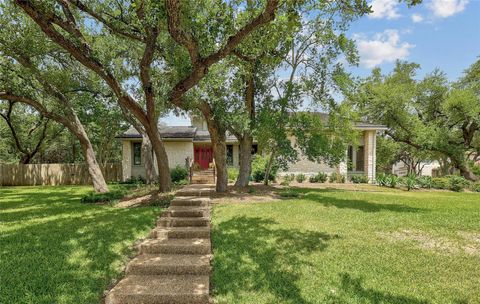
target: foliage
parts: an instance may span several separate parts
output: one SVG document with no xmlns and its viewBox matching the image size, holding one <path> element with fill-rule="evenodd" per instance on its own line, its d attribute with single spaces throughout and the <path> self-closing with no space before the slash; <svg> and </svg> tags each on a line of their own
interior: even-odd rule
<svg viewBox="0 0 480 304">
<path fill-rule="evenodd" d="M 126 193 L 126 191 L 122 189 L 120 190 L 112 190 L 106 193 L 99 193 L 91 192 L 82 197 L 80 201 L 83 203 L 91 204 L 92 203 L 110 203 L 114 201 L 118 200 L 124 197 Z"/>
<path fill-rule="evenodd" d="M 35 187 L 16 187 L 0 188 L 0 204 L 2 212 L 0 224 L 0 259 L 2 263 L 0 270 L 0 303 L 56 303 L 60 304 L 79 303 L 97 303 L 110 282 L 121 277 L 125 262 L 133 253 L 133 244 L 139 239 L 145 238 L 152 227 L 161 209 L 157 207 L 127 208 L 114 208 L 108 205 L 86 204 L 80 203 L 80 199 L 91 191 L 91 186 L 40 186 Z M 125 186 L 109 185 L 112 192 Z M 31 244 L 36 244 L 33 251 Z M 72 284 L 64 284 L 67 280 Z"/>
<path fill-rule="evenodd" d="M 132 184 L 139 185 L 146 184 L 146 180 L 141 176 L 140 175 L 136 177 L 135 176 L 131 176 L 131 177 L 120 183 L 123 184 Z"/>
<path fill-rule="evenodd" d="M 280 184 L 280 185 L 285 186 L 289 186 L 291 182 L 295 179 L 295 175 L 293 174 L 288 174 L 284 175 Z"/>
<path fill-rule="evenodd" d="M 298 183 L 303 183 L 304 180 L 305 182 L 306 178 L 305 174 L 301 173 L 300 173 L 296 175 L 296 178 L 295 178 Z"/>
<path fill-rule="evenodd" d="M 445 190 L 449 188 L 449 179 L 444 177 L 440 178 L 432 178 L 432 188 L 438 189 Z"/>
<path fill-rule="evenodd" d="M 350 178 L 351 182 L 356 184 L 363 183 L 368 183 L 369 180 L 367 176 L 363 175 L 352 175 Z"/>
<path fill-rule="evenodd" d="M 324 183 L 328 180 L 328 176 L 327 174 L 323 172 L 320 172 L 315 175 L 310 177 L 309 180 L 310 183 Z"/>
<path fill-rule="evenodd" d="M 183 180 L 188 180 L 189 174 L 188 170 L 183 166 L 179 165 L 176 166 L 176 167 L 170 170 L 170 174 L 172 182 L 175 183 L 179 182 Z"/>
<path fill-rule="evenodd" d="M 417 183 L 420 188 L 422 188 L 429 189 L 433 187 L 433 183 L 432 178 L 431 176 L 421 176 L 417 177 Z"/>
<path fill-rule="evenodd" d="M 387 175 L 386 180 L 386 185 L 391 188 L 395 188 L 399 182 L 400 180 L 398 176 L 394 175 Z"/>
<path fill-rule="evenodd" d="M 450 159 L 451 165 L 459 170 L 464 177 L 473 180 L 477 179 L 471 170 L 468 159 L 470 152 L 480 150 L 480 126 L 478 119 L 480 115 L 480 93 L 478 87 L 480 64 L 478 59 L 456 83 L 449 83 L 445 74 L 436 70 L 419 81 L 416 76 L 419 65 L 413 63 L 397 62 L 393 73 L 382 75 L 380 69 L 374 69 L 371 76 L 365 79 L 360 85 L 357 91 L 349 96 L 361 111 L 364 116 L 371 121 L 387 125 L 389 129 L 386 133 L 394 140 L 410 147 L 407 151 L 409 154 L 430 153 Z M 417 159 L 414 164 L 423 158 L 432 159 L 428 156 L 412 157 L 410 154 L 409 159 Z"/>
<path fill-rule="evenodd" d="M 232 182 L 236 180 L 238 176 L 239 172 L 239 169 L 236 167 L 229 167 L 227 170 L 228 178 L 229 182 Z"/>
<path fill-rule="evenodd" d="M 387 175 L 382 173 L 380 174 L 378 174 L 376 178 L 376 183 L 380 186 L 387 186 Z"/>
<path fill-rule="evenodd" d="M 416 188 L 418 183 L 416 175 L 412 174 L 408 174 L 403 180 L 404 185 L 406 186 L 408 191 L 412 191 L 411 190 Z"/>
<path fill-rule="evenodd" d="M 346 179 L 345 176 L 336 172 L 332 172 L 329 177 L 329 182 L 332 183 L 345 183 Z"/>
<path fill-rule="evenodd" d="M 465 177 L 455 175 L 451 175 L 450 177 L 449 175 L 449 181 L 448 186 L 449 184 L 449 189 L 453 191 L 458 192 L 462 191 L 470 186 L 470 182 L 464 178 Z"/>
<path fill-rule="evenodd" d="M 228 202 L 219 202 L 212 215 L 212 245 L 215 250 L 212 280 L 215 290 L 213 300 L 217 303 L 257 304 L 286 303 L 411 304 L 437 303 L 442 304 L 456 303 L 460 299 L 467 303 L 478 303 L 478 281 L 471 278 L 477 278 L 480 270 L 480 259 L 470 254 L 480 248 L 474 237 L 480 234 L 480 214 L 479 193 L 466 193 L 425 191 L 411 192 L 383 189 L 373 191 L 356 189 L 355 191 L 293 188 L 297 192 L 304 195 L 300 198 L 249 204 L 232 204 Z M 449 246 L 432 246 L 432 242 L 444 244 Z M 432 273 L 436 274 L 435 284 L 432 284 Z M 329 282 L 329 286 L 323 286 L 324 282 Z"/>
<path fill-rule="evenodd" d="M 476 182 L 478 183 L 472 183 L 471 186 L 471 191 L 476 192 L 480 192 L 480 182 Z"/>
<path fill-rule="evenodd" d="M 265 176 L 265 170 L 266 170 L 269 159 L 268 157 L 257 154 L 253 156 L 252 165 L 252 177 L 255 182 L 261 182 L 264 180 Z M 270 181 L 274 181 L 277 174 L 278 168 L 278 166 L 274 165 L 271 169 L 270 171 L 269 178 Z"/>
</svg>

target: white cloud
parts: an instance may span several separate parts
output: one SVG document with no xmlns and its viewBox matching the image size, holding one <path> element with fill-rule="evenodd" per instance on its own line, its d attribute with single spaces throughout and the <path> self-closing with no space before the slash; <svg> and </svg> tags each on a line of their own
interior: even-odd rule
<svg viewBox="0 0 480 304">
<path fill-rule="evenodd" d="M 469 1 L 470 0 L 431 0 L 427 5 L 428 9 L 430 9 L 436 17 L 445 18 L 461 12 L 464 10 Z"/>
<path fill-rule="evenodd" d="M 413 14 L 412 13 L 411 18 L 414 23 L 419 23 L 423 21 L 424 19 L 422 15 L 420 14 Z"/>
<path fill-rule="evenodd" d="M 368 68 L 372 68 L 385 62 L 393 62 L 398 59 L 406 59 L 410 53 L 410 49 L 414 47 L 414 45 L 406 42 L 400 42 L 400 35 L 398 30 L 388 29 L 380 33 L 375 34 L 372 39 L 368 39 L 365 35 L 354 35 L 354 39 L 357 41 L 357 45 L 360 57 L 360 61 L 362 65 Z"/>
<path fill-rule="evenodd" d="M 373 12 L 369 15 L 370 18 L 379 19 L 385 18 L 390 19 L 396 19 L 400 17 L 401 16 L 398 12 L 398 7 L 399 1 L 397 0 L 372 0 L 370 3 Z"/>
</svg>

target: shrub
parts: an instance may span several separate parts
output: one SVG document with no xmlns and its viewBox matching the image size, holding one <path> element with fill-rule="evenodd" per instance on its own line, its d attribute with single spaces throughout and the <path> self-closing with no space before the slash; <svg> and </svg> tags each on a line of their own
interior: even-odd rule
<svg viewBox="0 0 480 304">
<path fill-rule="evenodd" d="M 480 192 L 480 182 L 475 182 L 477 183 L 472 183 L 471 186 L 471 191 L 478 192 Z"/>
<path fill-rule="evenodd" d="M 238 168 L 234 167 L 230 167 L 227 169 L 228 179 L 231 182 L 237 181 L 236 180 L 239 174 L 239 172 Z"/>
<path fill-rule="evenodd" d="M 448 178 L 432 178 L 432 187 L 436 189 L 448 189 L 449 187 L 449 182 Z"/>
<path fill-rule="evenodd" d="M 376 178 L 376 183 L 380 186 L 387 186 L 387 175 L 383 174 L 379 174 Z"/>
<path fill-rule="evenodd" d="M 313 176 L 310 176 L 309 181 L 311 183 L 325 183 L 327 181 L 328 177 L 328 175 L 326 173 L 320 172 Z"/>
<path fill-rule="evenodd" d="M 463 191 L 464 189 L 469 187 L 470 186 L 470 182 L 464 178 L 465 177 L 455 175 L 451 175 L 448 179 L 448 186 L 450 190 L 457 192 Z"/>
<path fill-rule="evenodd" d="M 105 193 L 97 193 L 93 192 L 89 193 L 81 198 L 81 203 L 107 203 L 120 199 L 125 195 L 125 191 L 119 190 L 115 190 Z"/>
<path fill-rule="evenodd" d="M 368 183 L 368 177 L 364 175 L 352 175 L 350 179 L 352 183 L 358 184 L 361 183 Z"/>
<path fill-rule="evenodd" d="M 180 182 L 182 180 L 187 180 L 189 175 L 189 174 L 188 170 L 184 167 L 179 165 L 178 164 L 175 168 L 171 169 L 170 173 L 173 184 L 174 183 Z"/>
<path fill-rule="evenodd" d="M 294 198 L 299 197 L 299 193 L 294 191 L 290 189 L 286 189 L 286 190 L 279 192 L 279 196 L 286 198 Z"/>
<path fill-rule="evenodd" d="M 332 183 L 345 183 L 345 176 L 336 172 L 332 172 L 329 178 L 329 182 Z"/>
<path fill-rule="evenodd" d="M 404 180 L 404 183 L 407 188 L 408 192 L 409 191 L 413 189 L 417 186 L 417 179 L 415 175 L 411 174 L 410 174 L 406 176 Z"/>
<path fill-rule="evenodd" d="M 433 182 L 432 177 L 428 176 L 421 176 L 417 178 L 417 183 L 420 188 L 424 188 L 429 189 L 433 187 Z"/>
<path fill-rule="evenodd" d="M 296 181 L 299 183 L 303 183 L 304 180 L 305 182 L 306 178 L 305 174 L 301 173 L 296 176 Z"/>
<path fill-rule="evenodd" d="M 186 179 L 185 179 L 178 181 L 174 182 L 174 184 L 180 186 L 184 185 L 188 185 L 189 183 L 190 182 Z"/>
<path fill-rule="evenodd" d="M 399 181 L 399 177 L 395 175 L 388 175 L 386 178 L 386 182 L 387 186 L 391 188 L 395 188 L 397 185 Z"/>
<path fill-rule="evenodd" d="M 267 167 L 269 158 L 264 156 L 258 155 L 254 155 L 252 162 L 252 177 L 255 182 L 260 182 L 264 180 L 266 167 Z M 278 166 L 274 165 L 272 165 L 272 167 L 270 171 L 269 178 L 270 181 L 274 181 L 278 170 Z"/>
<path fill-rule="evenodd" d="M 146 183 L 146 180 L 141 176 L 139 176 L 135 177 L 133 176 L 122 182 L 120 183 L 123 184 L 130 184 L 141 185 Z"/>
</svg>

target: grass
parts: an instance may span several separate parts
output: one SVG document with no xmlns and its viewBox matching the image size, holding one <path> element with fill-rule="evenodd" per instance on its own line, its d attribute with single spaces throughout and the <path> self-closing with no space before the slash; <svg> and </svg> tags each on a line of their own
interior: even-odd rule
<svg viewBox="0 0 480 304">
<path fill-rule="evenodd" d="M 144 237 L 154 224 L 155 219 L 161 209 L 157 207 L 131 208 L 114 208 L 108 205 L 81 204 L 79 199 L 90 191 L 91 187 L 69 186 L 61 187 L 18 187 L 0 188 L 0 303 L 99 303 L 103 290 L 119 275 L 135 240 Z M 121 185 L 113 185 L 111 189 L 117 189 Z"/>
<path fill-rule="evenodd" d="M 298 189 L 292 190 L 302 193 L 302 197 L 255 203 L 220 203 L 214 206 L 212 239 L 214 252 L 213 292 L 215 303 L 383 303 L 480 303 L 480 195 L 475 193 L 429 192 L 412 192 L 363 187 L 371 191 L 357 191 L 322 189 Z"/>
</svg>

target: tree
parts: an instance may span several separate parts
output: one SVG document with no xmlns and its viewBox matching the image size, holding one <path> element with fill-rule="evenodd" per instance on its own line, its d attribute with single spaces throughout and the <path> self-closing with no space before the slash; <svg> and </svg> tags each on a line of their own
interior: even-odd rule
<svg viewBox="0 0 480 304">
<path fill-rule="evenodd" d="M 29 25 L 25 18 L 17 14 L 9 8 L 3 7 L 4 12 L 9 14 L 3 14 L 1 20 L 0 42 L 1 50 L 0 67 L 1 71 L 0 82 L 0 100 L 22 103 L 33 108 L 44 117 L 55 121 L 67 127 L 79 140 L 93 183 L 96 192 L 107 192 L 108 188 L 96 159 L 92 144 L 75 110 L 72 100 L 77 93 L 69 93 L 82 87 L 82 80 L 89 79 L 88 75 L 83 74 L 75 69 L 79 68 L 74 64 L 63 54 L 50 44 L 39 39 L 38 32 Z M 69 76 L 76 73 L 76 80 Z"/>
<path fill-rule="evenodd" d="M 255 10 L 255 15 L 242 13 L 238 10 L 234 10 L 235 3 L 197 1 L 191 6 L 181 8 L 180 1 L 168 0 L 164 2 L 146 1 L 137 1 L 130 3 L 111 1 L 99 3 L 95 1 L 55 1 L 55 5 L 49 5 L 41 1 L 28 1 L 18 0 L 14 2 L 28 15 L 32 18 L 46 35 L 82 64 L 103 79 L 118 99 L 118 103 L 130 112 L 144 128 L 149 137 L 156 155 L 159 172 L 160 190 L 165 191 L 169 190 L 171 184 L 166 153 L 159 133 L 157 124 L 162 102 L 173 104 L 183 109 L 190 109 L 183 98 L 184 94 L 196 85 L 206 75 L 209 68 L 230 54 L 241 41 L 257 28 L 262 26 L 274 19 L 279 4 L 279 0 L 267 0 L 264 8 L 260 7 Z M 126 81 L 132 78 L 139 81 L 141 85 L 135 88 L 142 96 L 132 94 L 125 86 Z M 213 111 L 205 104 L 200 102 L 198 108 L 209 121 Z M 218 178 L 221 184 L 227 177 L 225 168 L 217 168 Z M 214 144 L 214 154 L 221 159 L 223 148 Z M 212 128 L 212 139 L 218 138 Z M 224 191 L 224 186 L 217 186 L 217 190 Z M 170 38 L 177 44 L 172 46 Z M 186 54 L 190 60 L 184 61 Z M 114 37 L 104 34 L 113 33 Z M 171 92 L 165 97 L 164 92 Z"/>
<path fill-rule="evenodd" d="M 479 139 L 480 99 L 475 90 L 478 79 L 477 62 L 473 65 L 457 83 L 450 84 L 447 80 L 445 74 L 436 70 L 421 80 L 415 80 L 416 72 L 419 66 L 412 63 L 398 62 L 393 72 L 387 75 L 382 75 L 380 69 L 374 69 L 371 76 L 363 80 L 355 96 L 351 96 L 365 117 L 375 122 L 384 124 L 389 127 L 387 134 L 396 141 L 403 143 L 421 152 L 428 151 L 447 158 L 453 167 L 459 170 L 464 177 L 470 180 L 478 180 L 471 170 L 469 163 L 469 156 L 479 150 Z"/>
</svg>

